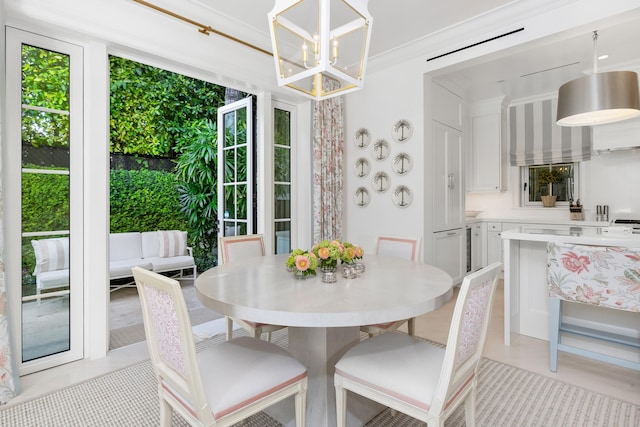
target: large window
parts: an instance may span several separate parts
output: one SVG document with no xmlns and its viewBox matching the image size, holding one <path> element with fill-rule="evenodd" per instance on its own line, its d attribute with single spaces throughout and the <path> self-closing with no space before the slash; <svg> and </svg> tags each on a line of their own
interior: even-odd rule
<svg viewBox="0 0 640 427">
<path fill-rule="evenodd" d="M 541 196 L 550 195 L 555 195 L 557 204 L 564 205 L 568 205 L 570 201 L 574 201 L 578 198 L 578 167 L 579 163 L 565 163 L 561 164 L 553 164 L 522 167 L 523 197 L 522 206 L 542 206 Z"/>
</svg>

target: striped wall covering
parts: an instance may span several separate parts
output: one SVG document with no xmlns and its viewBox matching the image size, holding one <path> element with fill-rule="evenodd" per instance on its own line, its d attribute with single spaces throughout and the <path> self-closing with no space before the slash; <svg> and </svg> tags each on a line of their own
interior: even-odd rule
<svg viewBox="0 0 640 427">
<path fill-rule="evenodd" d="M 510 162 L 512 166 L 526 166 L 583 161 L 591 159 L 592 132 L 590 127 L 561 127 L 556 124 L 557 98 L 517 105 L 509 107 L 509 122 Z"/>
</svg>

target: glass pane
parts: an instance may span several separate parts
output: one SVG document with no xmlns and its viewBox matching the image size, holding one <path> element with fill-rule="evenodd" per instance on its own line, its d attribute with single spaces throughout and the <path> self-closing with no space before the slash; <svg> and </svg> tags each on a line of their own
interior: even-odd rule
<svg viewBox="0 0 640 427">
<path fill-rule="evenodd" d="M 247 144 L 247 112 L 246 108 L 241 108 L 243 109 L 237 110 L 236 145 Z"/>
<path fill-rule="evenodd" d="M 557 201 L 564 201 L 575 200 L 573 190 L 574 164 L 559 164 L 551 166 L 552 172 L 559 178 L 559 182 L 553 184 L 553 194 L 557 196 Z"/>
<path fill-rule="evenodd" d="M 290 146 L 290 112 L 285 110 L 275 109 L 274 126 L 274 141 L 276 145 Z"/>
<path fill-rule="evenodd" d="M 237 228 L 239 229 L 239 234 L 242 235 L 247 235 L 247 224 L 246 222 L 242 222 L 237 224 Z"/>
<path fill-rule="evenodd" d="M 274 185 L 275 195 L 275 210 L 274 214 L 276 219 L 287 219 L 291 218 L 290 188 L 290 185 L 283 185 L 278 184 Z"/>
<path fill-rule="evenodd" d="M 224 115 L 224 134 L 225 136 L 224 147 L 228 147 L 232 146 L 236 144 L 235 135 L 235 112 L 231 112 Z"/>
<path fill-rule="evenodd" d="M 236 206 L 235 199 L 236 201 L 235 189 L 235 185 L 227 185 L 224 187 L 225 195 L 225 205 L 224 218 L 235 219 L 236 217 Z"/>
<path fill-rule="evenodd" d="M 247 182 L 247 145 L 237 147 L 236 151 L 237 155 L 237 171 L 236 182 Z"/>
<path fill-rule="evenodd" d="M 36 106 L 51 109 L 69 111 L 70 80 L 70 59 L 68 55 L 27 45 L 22 45 L 22 105 Z"/>
<path fill-rule="evenodd" d="M 277 147 L 277 145 L 274 149 L 274 180 L 277 182 L 290 182 L 290 154 L 291 150 L 289 148 Z"/>
<path fill-rule="evenodd" d="M 240 228 L 235 221 L 225 221 L 224 224 L 225 229 L 224 230 L 224 235 L 227 236 L 233 236 L 240 235 Z"/>
<path fill-rule="evenodd" d="M 250 201 L 247 200 L 247 185 L 237 185 L 237 219 L 247 219 L 247 211 Z"/>
<path fill-rule="evenodd" d="M 70 126 L 69 105 L 70 83 L 70 57 L 66 55 L 30 46 L 22 45 L 22 101 L 24 106 L 21 111 L 22 153 L 21 197 L 22 205 L 22 233 L 31 233 L 22 239 L 22 360 L 24 362 L 70 350 L 70 244 L 70 172 Z M 53 235 L 45 233 L 53 231 L 60 232 Z"/>
<path fill-rule="evenodd" d="M 58 276 L 52 279 L 45 278 L 36 281 L 36 259 L 33 241 L 40 248 L 44 248 L 47 242 L 55 242 L 61 239 L 67 242 L 66 246 L 62 244 L 56 246 L 68 249 L 68 236 L 58 235 L 37 238 L 27 237 L 22 240 L 23 255 L 22 308 L 22 361 L 25 362 L 69 350 L 70 346 L 69 285 L 69 267 L 55 270 L 53 265 L 49 262 L 50 276 Z M 42 271 L 37 274 L 42 277 L 48 272 Z M 40 267 L 43 271 L 47 267 Z"/>
<path fill-rule="evenodd" d="M 66 114 L 56 113 L 27 109 L 23 109 L 22 114 L 22 140 L 23 146 L 42 147 L 69 147 L 69 116 Z"/>
<path fill-rule="evenodd" d="M 530 202 L 541 202 L 541 196 L 552 195 L 556 196 L 556 202 L 567 202 L 573 199 L 574 185 L 574 166 L 572 163 L 564 164 L 533 166 L 529 167 L 529 189 L 528 193 Z"/>
<path fill-rule="evenodd" d="M 274 249 L 276 254 L 286 254 L 290 253 L 290 230 L 291 224 L 288 220 L 287 222 L 275 222 L 275 247 Z"/>
<path fill-rule="evenodd" d="M 32 233 L 48 231 L 70 230 L 69 192 L 70 175 L 29 173 L 22 173 L 22 231 Z"/>
<path fill-rule="evenodd" d="M 236 166 L 235 153 L 235 149 L 226 149 L 224 152 L 225 172 L 224 183 L 231 183 L 236 181 Z"/>
</svg>

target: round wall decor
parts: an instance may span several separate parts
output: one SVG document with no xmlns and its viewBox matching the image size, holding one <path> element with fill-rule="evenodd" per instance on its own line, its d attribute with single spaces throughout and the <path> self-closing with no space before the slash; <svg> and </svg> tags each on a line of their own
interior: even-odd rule
<svg viewBox="0 0 640 427">
<path fill-rule="evenodd" d="M 408 120 L 402 119 L 395 123 L 392 129 L 392 134 L 395 141 L 400 142 L 404 142 L 408 140 L 412 136 L 413 130 L 413 125 Z"/>
</svg>

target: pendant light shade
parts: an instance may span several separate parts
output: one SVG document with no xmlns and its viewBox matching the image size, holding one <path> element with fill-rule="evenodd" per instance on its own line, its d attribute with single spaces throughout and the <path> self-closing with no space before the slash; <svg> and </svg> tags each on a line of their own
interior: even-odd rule
<svg viewBox="0 0 640 427">
<path fill-rule="evenodd" d="M 638 76 L 635 72 L 625 71 L 614 71 L 616 72 L 598 73 L 582 77 L 564 84 L 560 87 L 558 95 L 557 124 L 561 126 L 585 126 L 603 124 L 628 119 L 640 115 L 640 101 L 638 81 Z"/>
<path fill-rule="evenodd" d="M 273 10 L 268 15 L 278 85 L 290 87 L 309 97 L 318 100 L 344 94 L 362 88 L 370 43 L 371 29 L 373 20 L 367 9 L 368 0 L 276 0 Z"/>
<path fill-rule="evenodd" d="M 594 32 L 593 38 L 594 42 L 594 70 L 593 74 L 570 81 L 561 86 L 558 93 L 557 124 L 561 126 L 589 126 L 610 123 L 640 116 L 640 94 L 637 73 L 629 71 L 597 72 L 597 55 L 595 46 L 597 39 L 597 32 Z"/>
</svg>

